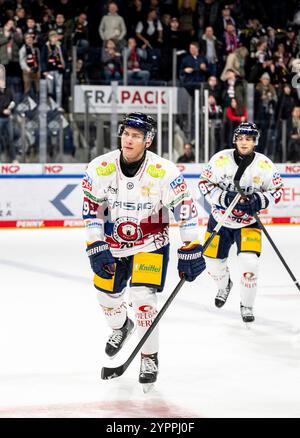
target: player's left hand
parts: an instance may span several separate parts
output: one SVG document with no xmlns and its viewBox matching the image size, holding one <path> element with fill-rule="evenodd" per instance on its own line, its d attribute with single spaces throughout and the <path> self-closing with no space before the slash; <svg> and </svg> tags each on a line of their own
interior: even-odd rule
<svg viewBox="0 0 300 438">
<path fill-rule="evenodd" d="M 269 203 L 269 200 L 260 192 L 256 192 L 251 195 L 247 196 L 247 198 L 242 204 L 241 201 L 238 205 L 238 209 L 249 215 L 253 215 L 263 209 L 267 207 Z"/>
<path fill-rule="evenodd" d="M 192 241 L 178 249 L 178 267 L 179 275 L 182 279 L 184 277 L 189 283 L 195 280 L 197 276 L 201 274 L 205 270 L 206 266 L 204 258 L 202 254 L 203 252 L 203 248 L 199 241 Z"/>
</svg>

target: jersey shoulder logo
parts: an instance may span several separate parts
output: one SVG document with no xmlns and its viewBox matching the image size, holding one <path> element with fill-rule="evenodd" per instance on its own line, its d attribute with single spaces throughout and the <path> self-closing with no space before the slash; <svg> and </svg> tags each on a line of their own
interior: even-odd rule
<svg viewBox="0 0 300 438">
<path fill-rule="evenodd" d="M 158 163 L 155 165 L 151 164 L 147 167 L 146 172 L 151 176 L 154 178 L 164 178 L 165 174 L 166 174 L 166 170 L 162 168 L 162 166 Z"/>
<path fill-rule="evenodd" d="M 82 188 L 84 189 L 88 189 L 86 190 L 92 191 L 92 187 L 93 183 L 92 179 L 86 172 L 85 175 L 82 181 Z"/>
<path fill-rule="evenodd" d="M 230 161 L 230 157 L 225 155 L 221 155 L 215 162 L 215 165 L 218 167 L 223 167 L 229 164 L 231 160 Z"/>
<path fill-rule="evenodd" d="M 177 195 L 182 192 L 184 192 L 187 190 L 187 186 L 184 179 L 182 175 L 180 175 L 174 179 L 170 184 L 171 187 L 176 196 Z"/>
<path fill-rule="evenodd" d="M 102 176 L 108 176 L 115 172 L 116 170 L 116 165 L 113 163 L 102 162 L 101 165 L 96 168 L 97 175 Z"/>
<path fill-rule="evenodd" d="M 257 166 L 258 164 L 258 167 L 262 169 L 267 171 L 271 169 L 272 169 L 271 163 L 266 160 L 262 160 L 264 159 L 260 160 L 259 159 Z"/>
</svg>

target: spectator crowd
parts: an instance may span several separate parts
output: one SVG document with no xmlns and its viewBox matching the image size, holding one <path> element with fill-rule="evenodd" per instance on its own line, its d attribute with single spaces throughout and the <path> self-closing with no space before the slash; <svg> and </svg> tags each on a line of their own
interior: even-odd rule
<svg viewBox="0 0 300 438">
<path fill-rule="evenodd" d="M 216 128 L 216 149 L 231 146 L 232 134 L 237 124 L 248 119 L 247 84 L 254 84 L 254 120 L 260 128 L 262 133 L 258 150 L 276 158 L 276 146 L 281 135 L 282 120 L 286 122 L 287 136 L 287 161 L 300 161 L 300 94 L 296 79 L 300 73 L 300 2 L 295 0 L 250 1 L 244 0 L 104 0 L 99 2 L 72 0 L 0 0 L 0 63 L 6 67 L 6 87 L 0 90 L 0 136 L 3 140 L 8 130 L 8 120 L 16 105 L 28 96 L 38 102 L 41 78 L 46 79 L 48 94 L 56 103 L 59 111 L 67 111 L 72 65 L 73 47 L 76 47 L 76 84 L 108 84 L 111 80 L 124 81 L 124 59 L 126 59 L 128 85 L 170 85 L 172 81 L 172 56 L 175 48 L 177 60 L 177 84 L 185 88 L 193 99 L 194 90 L 203 86 L 209 92 L 209 118 Z M 193 155 L 190 143 L 183 151 L 182 162 L 188 150 L 189 161 Z M 10 155 L 11 160 L 15 159 L 13 150 Z M 1 140 L 0 148 L 5 148 Z"/>
</svg>

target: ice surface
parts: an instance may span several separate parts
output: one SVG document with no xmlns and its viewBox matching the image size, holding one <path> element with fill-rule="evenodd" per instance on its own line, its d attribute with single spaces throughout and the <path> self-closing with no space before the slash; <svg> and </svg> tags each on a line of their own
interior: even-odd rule
<svg viewBox="0 0 300 438">
<path fill-rule="evenodd" d="M 206 272 L 193 283 L 186 283 L 169 308 L 160 323 L 160 368 L 159 379 L 153 392 L 144 394 L 138 382 L 139 360 L 138 356 L 121 378 L 102 382 L 100 375 L 102 366 L 117 366 L 125 361 L 137 343 L 136 333 L 132 337 L 118 357 L 111 361 L 105 357 L 104 346 L 109 333 L 97 301 L 88 260 L 85 253 L 85 235 L 83 229 L 38 229 L 34 230 L 0 230 L 0 278 L 1 282 L 0 309 L 0 417 L 102 417 L 106 418 L 133 417 L 157 418 L 164 417 L 300 417 L 300 294 L 266 238 L 260 267 L 259 288 L 255 308 L 256 320 L 248 331 L 241 319 L 239 311 L 239 297 L 235 250 L 231 251 L 230 265 L 234 286 L 225 306 L 219 310 L 214 306 L 215 286 Z M 299 249 L 300 245 L 300 228 L 296 226 L 272 226 L 268 230 L 296 277 L 300 278 Z M 176 249 L 180 245 L 178 228 L 171 228 L 172 249 L 166 290 L 159 298 L 160 306 L 178 283 Z"/>
</svg>

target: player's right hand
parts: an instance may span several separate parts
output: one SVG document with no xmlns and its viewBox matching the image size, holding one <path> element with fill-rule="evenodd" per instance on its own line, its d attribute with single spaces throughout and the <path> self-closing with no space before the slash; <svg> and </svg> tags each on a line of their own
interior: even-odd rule
<svg viewBox="0 0 300 438">
<path fill-rule="evenodd" d="M 203 248 L 199 241 L 193 241 L 186 244 L 178 249 L 178 263 L 177 267 L 179 274 L 180 278 L 185 278 L 189 282 L 193 281 L 206 269 L 206 265 L 205 260 L 203 256 Z"/>
<path fill-rule="evenodd" d="M 99 276 L 106 279 L 110 279 L 113 277 L 115 270 L 115 262 L 114 258 L 111 253 L 108 243 L 101 241 L 97 241 L 88 245 L 86 251 L 89 258 L 91 267 L 94 273 Z"/>
<path fill-rule="evenodd" d="M 236 196 L 238 193 L 239 192 L 231 191 L 223 191 L 223 192 L 220 196 L 220 200 L 219 200 L 221 207 L 225 209 L 231 204 L 233 200 Z"/>
</svg>

